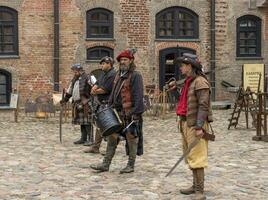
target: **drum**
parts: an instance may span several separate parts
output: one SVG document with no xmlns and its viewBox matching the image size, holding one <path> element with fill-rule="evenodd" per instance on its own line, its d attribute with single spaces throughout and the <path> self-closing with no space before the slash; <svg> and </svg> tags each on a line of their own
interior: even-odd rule
<svg viewBox="0 0 268 200">
<path fill-rule="evenodd" d="M 115 110 L 110 107 L 105 107 L 107 108 L 101 109 L 96 114 L 96 123 L 98 128 L 99 128 L 102 135 L 103 136 L 108 136 L 112 134 L 113 133 L 120 131 L 122 128 L 122 123 L 116 110 Z"/>
</svg>

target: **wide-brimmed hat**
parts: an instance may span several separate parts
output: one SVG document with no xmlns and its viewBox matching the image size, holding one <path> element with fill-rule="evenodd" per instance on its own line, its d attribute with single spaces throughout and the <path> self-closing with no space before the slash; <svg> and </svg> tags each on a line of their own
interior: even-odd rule
<svg viewBox="0 0 268 200">
<path fill-rule="evenodd" d="M 81 64 L 80 63 L 76 63 L 76 64 L 71 65 L 71 69 L 74 70 L 82 70 L 83 68 Z"/>
<path fill-rule="evenodd" d="M 100 63 L 100 64 L 104 62 L 106 63 L 110 63 L 112 66 L 114 63 L 114 59 L 112 57 L 106 56 L 102 58 L 101 59 L 99 63 Z"/>
<path fill-rule="evenodd" d="M 201 64 L 197 56 L 197 55 L 189 53 L 183 53 L 183 56 L 182 57 L 178 57 L 176 60 L 176 63 L 179 64 L 183 63 L 187 64 L 191 64 L 194 67 L 198 68 L 202 68 Z"/>
</svg>

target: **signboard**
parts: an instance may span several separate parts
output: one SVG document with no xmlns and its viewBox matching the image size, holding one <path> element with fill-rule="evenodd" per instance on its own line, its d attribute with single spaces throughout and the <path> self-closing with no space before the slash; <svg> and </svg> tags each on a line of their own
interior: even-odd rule
<svg viewBox="0 0 268 200">
<path fill-rule="evenodd" d="M 247 87 L 250 87 L 251 91 L 254 92 L 258 92 L 259 78 L 261 78 L 260 83 L 260 92 L 264 92 L 264 87 L 265 69 L 265 65 L 263 64 L 244 64 L 243 67 L 243 87 L 246 91 Z"/>
<path fill-rule="evenodd" d="M 18 102 L 18 94 L 11 93 L 10 104 L 9 108 L 10 107 L 11 108 L 15 108 L 13 109 L 17 108 Z"/>
</svg>

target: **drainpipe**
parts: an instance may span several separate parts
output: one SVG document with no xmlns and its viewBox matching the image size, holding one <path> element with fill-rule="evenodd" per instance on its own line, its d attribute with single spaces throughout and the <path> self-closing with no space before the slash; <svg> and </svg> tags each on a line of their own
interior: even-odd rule
<svg viewBox="0 0 268 200">
<path fill-rule="evenodd" d="M 215 71 L 216 65 L 215 61 L 216 57 L 215 52 L 216 48 L 215 47 L 215 0 L 211 0 L 211 61 L 210 59 L 211 68 L 210 81 L 212 89 L 212 101 L 215 101 L 216 97 L 215 90 L 215 81 L 216 83 L 215 76 Z"/>
<path fill-rule="evenodd" d="M 53 58 L 54 66 L 54 91 L 59 91 L 59 0 L 54 0 L 54 60 Z"/>
</svg>

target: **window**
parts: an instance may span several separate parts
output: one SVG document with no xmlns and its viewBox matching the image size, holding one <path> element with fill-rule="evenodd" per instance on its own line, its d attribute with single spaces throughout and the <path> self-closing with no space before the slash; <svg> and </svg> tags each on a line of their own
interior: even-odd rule
<svg viewBox="0 0 268 200">
<path fill-rule="evenodd" d="M 97 61 L 101 60 L 102 57 L 108 56 L 113 57 L 113 49 L 106 47 L 95 47 L 87 49 L 87 60 L 92 61 Z"/>
<path fill-rule="evenodd" d="M 94 9 L 87 11 L 87 38 L 113 38 L 113 14 L 111 11 L 101 8 L 98 8 Z"/>
<path fill-rule="evenodd" d="M 198 20 L 198 15 L 196 14 L 192 11 L 188 9 L 180 7 L 173 7 L 165 9 L 156 15 L 156 38 L 160 38 L 181 39 L 195 39 L 199 37 Z"/>
<path fill-rule="evenodd" d="M 0 55 L 18 55 L 18 15 L 17 11 L 7 7 L 1 7 L 0 5 Z"/>
<path fill-rule="evenodd" d="M 11 74 L 8 72 L 4 70 L 0 70 L 0 106 L 8 105 L 10 100 L 11 86 Z"/>
<path fill-rule="evenodd" d="M 237 19 L 237 57 L 260 57 L 261 55 L 261 19 L 255 16 L 250 15 L 246 15 L 241 17 Z"/>
</svg>

